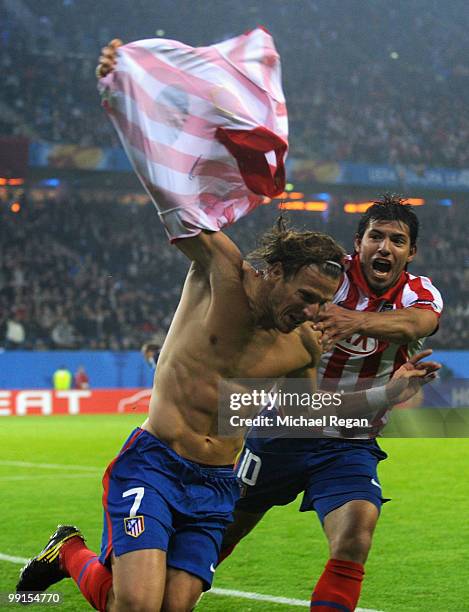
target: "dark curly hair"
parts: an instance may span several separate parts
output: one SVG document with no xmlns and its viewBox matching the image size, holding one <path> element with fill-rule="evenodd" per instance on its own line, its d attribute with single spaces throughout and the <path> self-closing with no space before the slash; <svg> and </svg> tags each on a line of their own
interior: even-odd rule
<svg viewBox="0 0 469 612">
<path fill-rule="evenodd" d="M 282 264 L 285 277 L 292 277 L 303 267 L 307 265 L 316 264 L 324 274 L 336 278 L 341 275 L 343 261 L 346 254 L 343 248 L 330 236 L 324 233 L 309 231 L 298 231 L 290 227 L 284 217 L 280 216 L 273 228 L 264 234 L 260 239 L 260 246 L 246 257 L 250 260 L 258 262 L 264 262 L 270 266 L 278 262 Z"/>
<path fill-rule="evenodd" d="M 406 204 L 406 200 L 398 195 L 392 194 L 384 194 L 381 199 L 375 201 L 373 205 L 364 213 L 359 222 L 357 234 L 361 240 L 371 220 L 380 221 L 398 221 L 408 226 L 410 238 L 411 246 L 415 246 L 418 237 L 419 225 L 419 221 L 410 204 Z"/>
</svg>

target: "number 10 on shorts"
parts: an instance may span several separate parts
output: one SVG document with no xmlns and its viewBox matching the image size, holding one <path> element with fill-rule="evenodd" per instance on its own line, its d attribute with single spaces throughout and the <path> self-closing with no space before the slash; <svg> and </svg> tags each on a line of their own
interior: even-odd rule
<svg viewBox="0 0 469 612">
<path fill-rule="evenodd" d="M 246 452 L 239 466 L 237 473 L 238 477 L 242 483 L 251 486 L 255 485 L 261 468 L 262 462 L 261 458 L 254 454 L 250 450 L 246 449 Z"/>
</svg>

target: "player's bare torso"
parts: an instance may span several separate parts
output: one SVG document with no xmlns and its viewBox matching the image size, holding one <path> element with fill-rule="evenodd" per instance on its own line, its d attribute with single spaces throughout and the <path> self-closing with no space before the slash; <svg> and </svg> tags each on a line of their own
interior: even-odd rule
<svg viewBox="0 0 469 612">
<path fill-rule="evenodd" d="M 245 291 L 246 283 L 252 281 L 255 272 L 246 262 L 239 269 L 223 270 L 222 279 L 209 280 L 193 263 L 188 274 L 179 304 L 158 362 L 148 418 L 143 427 L 171 446 L 176 452 L 191 460 L 212 465 L 220 465 L 232 463 L 242 444 L 243 436 L 225 438 L 217 437 L 219 385 L 224 378 L 278 378 L 288 375 L 301 375 L 301 371 L 316 364 L 320 356 L 318 336 L 307 323 L 287 334 L 274 329 L 263 329 L 255 326 L 255 319 Z"/>
</svg>

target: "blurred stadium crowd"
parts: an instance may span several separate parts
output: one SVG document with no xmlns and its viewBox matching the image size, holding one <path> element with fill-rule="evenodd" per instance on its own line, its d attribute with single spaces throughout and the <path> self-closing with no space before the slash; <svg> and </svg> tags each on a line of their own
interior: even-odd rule
<svg viewBox="0 0 469 612">
<path fill-rule="evenodd" d="M 212 44 L 262 22 L 271 30 L 282 57 L 284 83 L 289 108 L 291 156 L 325 160 L 342 160 L 457 168 L 469 167 L 469 47 L 467 15 L 463 0 L 444 4 L 436 0 L 410 0 L 394 4 L 382 0 L 357 4 L 340 0 L 305 0 L 298 11 L 280 0 L 260 0 L 242 3 L 211 3 L 208 21 L 206 3 L 180 0 L 176 12 L 172 0 L 136 0 L 124 15 L 108 0 L 0 0 L 0 65 L 4 79 L 0 92 L 0 135 L 24 135 L 44 141 L 103 146 L 118 146 L 117 136 L 100 107 L 93 74 L 99 48 L 116 35 L 127 41 L 163 35 L 195 45 Z M 71 191 L 42 199 L 26 192 L 20 214 L 12 215 L 6 207 L 0 208 L 0 344 L 10 347 L 124 349 L 136 348 L 152 334 L 166 332 L 187 266 L 177 250 L 160 246 L 163 235 L 152 206 L 117 206 L 112 196 Z M 469 346 L 469 255 L 463 207 L 424 207 L 418 211 L 424 225 L 420 251 L 411 271 L 431 276 L 445 298 L 446 310 L 440 332 L 430 341 L 434 347 L 463 348 Z M 343 214 L 337 202 L 326 219 L 319 215 L 297 213 L 300 223 L 336 235 L 350 250 L 357 217 Z M 253 236 L 276 218 L 274 206 L 264 207 L 231 231 L 237 241 L 249 250 Z"/>
<path fill-rule="evenodd" d="M 169 0 L 156 3 L 138 0 L 124 16 L 114 9 L 112 0 L 105 0 L 97 4 L 88 0 L 2 0 L 7 8 L 13 6 L 0 26 L 0 65 L 6 77 L 0 92 L 0 100 L 15 110 L 15 121 L 0 124 L 1 132 L 34 133 L 48 141 L 115 146 L 117 139 L 110 122 L 104 121 L 92 76 L 99 47 L 116 35 L 128 41 L 154 36 L 159 23 L 164 23 L 166 36 L 196 45 L 207 44 L 241 32 L 261 20 L 271 29 L 282 57 L 284 84 L 289 106 L 292 155 L 313 158 L 358 161 L 423 164 L 460 168 L 469 166 L 469 151 L 466 145 L 469 138 L 469 42 L 466 35 L 469 25 L 461 0 L 455 0 L 447 6 L 436 0 L 410 0 L 404 3 L 390 3 L 383 0 L 361 3 L 359 12 L 355 3 L 338 0 L 301 1 L 301 10 L 290 10 L 288 3 L 266 0 L 238 4 L 212 3 L 210 24 L 221 24 L 218 30 L 206 22 L 206 4 L 183 0 L 179 2 L 176 16 Z"/>
<path fill-rule="evenodd" d="M 136 349 L 150 337 L 167 331 L 188 265 L 176 248 L 169 247 L 152 205 L 117 204 L 111 196 L 85 196 L 73 191 L 56 198 L 35 201 L 25 198 L 21 212 L 15 215 L 6 207 L 1 207 L 0 230 L 0 343 L 10 348 L 43 348 Z M 438 216 L 430 207 L 418 210 L 422 225 L 419 253 L 410 271 L 431 277 L 445 297 L 446 309 L 440 331 L 429 341 L 433 347 L 464 348 L 469 345 L 469 247 L 466 236 L 464 209 L 455 206 L 449 209 L 440 207 Z M 328 217 L 301 212 L 289 215 L 295 225 L 331 233 L 351 252 L 358 217 L 354 215 L 345 215 L 339 204 L 332 206 Z M 273 204 L 261 208 L 228 231 L 246 254 L 256 246 L 256 236 L 275 221 L 278 211 Z M 449 238 L 448 227 L 452 228 Z"/>
</svg>

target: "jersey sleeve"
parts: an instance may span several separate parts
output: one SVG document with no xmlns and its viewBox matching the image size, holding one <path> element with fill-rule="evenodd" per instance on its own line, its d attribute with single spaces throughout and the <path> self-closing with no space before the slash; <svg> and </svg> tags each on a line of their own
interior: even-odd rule
<svg viewBox="0 0 469 612">
<path fill-rule="evenodd" d="M 432 311 L 440 318 L 443 308 L 443 300 L 441 294 L 428 277 L 422 277 L 418 276 L 410 279 L 404 290 L 403 295 L 402 304 L 404 308 L 412 307 Z"/>
<path fill-rule="evenodd" d="M 339 304 L 344 301 L 347 297 L 350 286 L 350 281 L 347 274 L 343 273 L 341 281 L 339 287 L 334 295 L 332 302 L 334 304 Z"/>
</svg>

